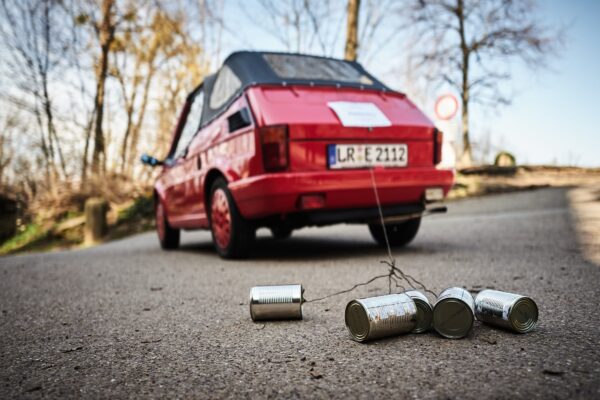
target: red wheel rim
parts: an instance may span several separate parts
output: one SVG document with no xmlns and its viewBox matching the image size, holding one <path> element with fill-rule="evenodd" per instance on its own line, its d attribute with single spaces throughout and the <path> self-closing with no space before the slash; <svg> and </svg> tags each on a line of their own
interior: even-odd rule
<svg viewBox="0 0 600 400">
<path fill-rule="evenodd" d="M 220 248 L 225 249 L 229 245 L 231 234 L 231 218 L 229 204 L 225 191 L 219 187 L 213 194 L 211 204 L 211 226 L 216 243 Z"/>
<path fill-rule="evenodd" d="M 157 205 L 156 210 L 156 227 L 157 231 L 160 241 L 164 241 L 166 228 L 165 220 L 164 209 L 160 201 Z"/>
</svg>

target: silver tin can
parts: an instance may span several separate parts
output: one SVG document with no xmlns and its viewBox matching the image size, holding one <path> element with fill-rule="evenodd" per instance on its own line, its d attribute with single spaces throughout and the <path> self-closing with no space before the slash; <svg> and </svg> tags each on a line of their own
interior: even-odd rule
<svg viewBox="0 0 600 400">
<path fill-rule="evenodd" d="M 426 332 L 432 328 L 433 322 L 433 307 L 426 296 L 422 292 L 415 290 L 411 290 L 404 293 L 412 298 L 415 303 L 417 310 L 417 318 L 416 325 L 412 332 L 413 333 L 422 333 Z"/>
<path fill-rule="evenodd" d="M 417 319 L 417 310 L 414 302 L 407 294 L 392 294 L 389 295 L 353 300 L 348 303 L 345 312 L 345 322 L 352 338 L 358 342 L 410 332 L 414 329 Z"/>
<path fill-rule="evenodd" d="M 453 287 L 444 290 L 438 298 L 434 306 L 433 313 L 433 327 L 439 334 L 447 338 L 454 339 L 458 339 L 467 335 L 471 329 L 474 321 L 474 301 L 472 296 L 467 290 L 457 287 Z"/>
<path fill-rule="evenodd" d="M 302 319 L 303 287 L 299 284 L 291 285 L 255 286 L 250 290 L 250 312 L 252 320 L 256 321 L 261 320 L 296 319 Z"/>
<path fill-rule="evenodd" d="M 514 331 L 520 333 L 525 333 L 534 329 L 537 323 L 538 317 L 538 309 L 536 304 L 531 298 L 521 295 L 493 290 L 483 290 L 475 297 L 475 315 L 479 321 Z"/>
</svg>

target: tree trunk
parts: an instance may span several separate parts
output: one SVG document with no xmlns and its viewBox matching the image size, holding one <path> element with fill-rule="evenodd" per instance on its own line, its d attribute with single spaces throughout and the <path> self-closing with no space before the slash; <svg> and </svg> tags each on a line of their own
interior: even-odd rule
<svg viewBox="0 0 600 400">
<path fill-rule="evenodd" d="M 347 34 L 345 48 L 345 59 L 349 61 L 356 61 L 357 57 L 358 41 L 358 28 L 359 16 L 360 0 L 348 0 L 348 5 L 347 10 L 348 14 L 347 25 Z"/>
<path fill-rule="evenodd" d="M 43 84 L 44 107 L 44 111 L 46 115 L 47 128 L 49 137 L 54 139 L 63 177 L 63 178 L 67 178 L 66 164 L 58 136 L 56 130 L 54 123 L 52 108 L 51 102 L 47 86 L 47 81 L 44 75 L 42 84 Z"/>
<path fill-rule="evenodd" d="M 92 173 L 97 174 L 104 171 L 106 159 L 104 137 L 102 128 L 103 120 L 105 85 L 107 75 L 108 61 L 110 46 L 114 38 L 114 26 L 112 22 L 112 8 L 115 0 L 103 0 L 102 9 L 102 22 L 99 28 L 99 36 L 101 51 L 98 70 L 97 71 L 97 89 L 95 99 L 95 105 L 96 115 L 94 133 L 94 146 L 92 160 Z"/>
<path fill-rule="evenodd" d="M 140 114 L 136 123 L 133 127 L 131 134 L 131 139 L 126 169 L 125 172 L 126 176 L 132 177 L 133 171 L 133 167 L 136 159 L 137 153 L 137 148 L 139 141 L 139 136 L 143 122 L 146 107 L 147 99 L 147 93 L 144 97 L 143 105 L 140 109 Z"/>
<path fill-rule="evenodd" d="M 469 134 L 469 94 L 470 96 L 469 67 L 470 55 L 471 51 L 466 41 L 465 28 L 464 24 L 465 20 L 464 13 L 464 7 L 463 0 L 457 0 L 456 16 L 457 16 L 459 24 L 459 32 L 461 43 L 462 63 L 462 67 L 461 71 L 462 75 L 461 93 L 462 111 L 462 133 L 463 151 L 460 160 L 461 166 L 470 166 L 472 163 L 472 152 Z"/>
<path fill-rule="evenodd" d="M 120 169 L 122 174 L 124 174 L 127 168 L 128 152 L 127 153 L 130 134 L 132 129 L 133 121 L 133 106 L 128 106 L 127 111 L 127 118 L 126 127 L 122 142 L 121 149 L 121 167 Z"/>
<path fill-rule="evenodd" d="M 118 74 L 118 80 L 120 84 L 123 98 L 125 103 L 126 109 L 127 120 L 124 134 L 121 146 L 121 163 L 120 170 L 121 174 L 125 174 L 127 168 L 129 141 L 130 143 L 130 135 L 134 124 L 133 119 L 134 109 L 137 98 L 139 81 L 137 72 L 140 68 L 139 57 L 135 64 L 134 69 L 136 73 L 132 83 L 132 92 L 131 96 L 128 95 L 126 83 L 121 73 Z"/>
<path fill-rule="evenodd" d="M 95 108 L 91 114 L 89 118 L 88 125 L 86 126 L 85 135 L 86 135 L 84 149 L 82 158 L 81 179 L 81 187 L 83 188 L 87 180 L 88 164 L 88 160 L 89 146 L 91 137 L 91 133 L 95 117 Z"/>
<path fill-rule="evenodd" d="M 131 139 L 127 164 L 127 167 L 125 171 L 126 176 L 132 177 L 133 171 L 133 167 L 137 154 L 137 148 L 139 141 L 139 136 L 143 123 L 147 106 L 150 87 L 155 73 L 155 69 L 153 66 L 149 66 L 149 70 L 144 85 L 142 95 L 142 101 L 140 105 L 136 122 L 131 131 Z"/>
<path fill-rule="evenodd" d="M 44 63 L 38 62 L 41 78 L 43 102 L 43 107 L 45 114 L 48 134 L 51 144 L 54 139 L 63 177 L 65 180 L 67 177 L 66 167 L 63 154 L 55 127 L 54 122 L 51 102 L 48 87 L 48 74 L 50 51 L 51 36 L 50 29 L 50 1 L 44 1 L 44 42 L 45 46 L 44 51 Z"/>
<path fill-rule="evenodd" d="M 52 177 L 52 169 L 53 165 L 51 162 L 51 158 L 49 149 L 46 141 L 41 115 L 36 102 L 34 109 L 34 114 L 40 130 L 40 134 L 41 140 L 40 144 L 42 152 L 44 157 L 44 161 L 46 177 L 46 182 L 50 182 Z"/>
<path fill-rule="evenodd" d="M 461 89 L 462 123 L 462 133 L 463 151 L 460 160 L 461 166 L 469 167 L 472 163 L 472 151 L 469 133 L 469 102 L 470 98 L 469 75 L 469 53 L 463 53 L 463 67 L 462 74 L 463 76 Z"/>
<path fill-rule="evenodd" d="M 462 103 L 462 130 L 463 152 L 461 158 L 461 162 L 462 166 L 470 166 L 472 163 L 472 151 L 469 134 L 469 114 L 468 110 L 469 100 L 469 90 L 467 87 L 463 94 L 461 97 Z"/>
</svg>

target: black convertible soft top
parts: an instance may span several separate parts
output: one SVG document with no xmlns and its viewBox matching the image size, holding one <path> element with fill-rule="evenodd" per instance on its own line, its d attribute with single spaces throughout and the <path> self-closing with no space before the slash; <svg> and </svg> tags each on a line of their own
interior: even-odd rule
<svg viewBox="0 0 600 400">
<path fill-rule="evenodd" d="M 390 90 L 368 73 L 359 63 L 324 57 L 292 53 L 241 51 L 232 53 L 222 64 L 229 67 L 242 81 L 243 86 L 254 84 L 294 84 L 323 85 L 363 87 L 370 87 L 385 90 Z"/>
<path fill-rule="evenodd" d="M 247 87 L 259 84 L 323 86 L 348 87 L 387 91 L 391 90 L 371 75 L 358 63 L 331 58 L 293 53 L 246 51 L 238 51 L 229 55 L 218 72 L 205 78 L 204 82 L 189 96 L 195 96 L 199 89 L 203 87 L 206 99 L 203 112 L 202 125 L 207 124 L 226 109 Z"/>
</svg>

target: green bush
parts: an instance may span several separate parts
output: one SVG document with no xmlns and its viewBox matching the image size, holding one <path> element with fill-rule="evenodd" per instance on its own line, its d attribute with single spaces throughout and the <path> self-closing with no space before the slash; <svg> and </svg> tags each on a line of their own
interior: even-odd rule
<svg viewBox="0 0 600 400">
<path fill-rule="evenodd" d="M 515 167 L 516 165 L 516 159 L 513 154 L 510 153 L 506 151 L 502 151 L 497 154 L 495 158 L 494 163 L 495 166 L 506 167 Z"/>
<path fill-rule="evenodd" d="M 48 231 L 43 229 L 40 225 L 35 223 L 25 225 L 23 230 L 12 237 L 5 242 L 0 247 L 0 254 L 8 254 L 12 252 L 28 245 L 32 243 L 37 242 L 44 239 L 48 236 Z"/>
<path fill-rule="evenodd" d="M 154 213 L 154 204 L 153 199 L 151 195 L 147 196 L 141 196 L 135 199 L 133 204 L 129 207 L 120 211 L 118 217 L 118 222 L 127 221 L 127 220 L 153 217 Z"/>
</svg>

